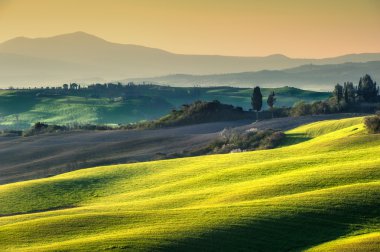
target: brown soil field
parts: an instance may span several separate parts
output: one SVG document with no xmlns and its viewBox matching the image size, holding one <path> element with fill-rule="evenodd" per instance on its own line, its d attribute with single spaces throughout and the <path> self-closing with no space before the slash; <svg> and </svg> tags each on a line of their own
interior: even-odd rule
<svg viewBox="0 0 380 252">
<path fill-rule="evenodd" d="M 357 116 L 353 114 L 338 114 L 334 115 L 309 116 L 294 118 L 280 118 L 256 122 L 246 121 L 220 122 L 194 125 L 172 128 L 149 130 L 123 130 L 101 131 L 75 131 L 40 135 L 29 137 L 0 137 L 0 185 L 13 182 L 46 177 L 79 169 L 97 166 L 146 161 L 156 159 L 159 153 L 167 154 L 177 153 L 206 145 L 217 138 L 224 128 L 235 128 L 239 130 L 245 130 L 250 128 L 287 130 L 308 123 L 322 120 L 343 118 Z"/>
</svg>

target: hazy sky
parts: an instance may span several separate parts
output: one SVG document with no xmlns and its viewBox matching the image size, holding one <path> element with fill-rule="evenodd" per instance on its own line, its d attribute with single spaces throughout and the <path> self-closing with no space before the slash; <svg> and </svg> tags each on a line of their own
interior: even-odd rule
<svg viewBox="0 0 380 252">
<path fill-rule="evenodd" d="M 212 54 L 254 56 L 260 56 L 279 53 L 294 57 L 327 57 L 350 53 L 371 52 L 380 52 L 380 0 L 209 0 L 0 0 L 0 42 L 17 36 L 44 37 L 78 31 L 84 31 L 101 37 L 113 42 L 136 44 L 159 48 L 178 53 L 191 54 Z"/>
</svg>

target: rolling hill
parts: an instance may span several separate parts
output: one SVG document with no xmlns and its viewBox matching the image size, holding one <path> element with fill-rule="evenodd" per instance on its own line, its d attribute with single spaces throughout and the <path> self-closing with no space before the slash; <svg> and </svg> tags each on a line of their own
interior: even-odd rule
<svg viewBox="0 0 380 252">
<path fill-rule="evenodd" d="M 169 113 L 173 108 L 177 108 L 184 104 L 192 103 L 197 100 L 211 101 L 218 100 L 224 103 L 231 104 L 242 107 L 246 110 L 250 108 L 250 98 L 252 91 L 250 88 L 215 87 L 198 89 L 200 93 L 196 96 L 192 95 L 193 88 L 183 88 L 156 86 L 140 86 L 141 90 L 135 90 L 133 95 L 129 96 L 125 99 L 120 99 L 129 91 L 122 91 L 111 97 L 107 97 L 91 98 L 92 91 L 83 89 L 81 93 L 70 93 L 62 95 L 42 95 L 47 90 L 8 90 L 0 91 L 0 130 L 5 129 L 24 129 L 28 128 L 33 124 L 39 121 L 45 122 L 51 124 L 70 125 L 75 124 L 122 124 L 133 123 L 145 120 L 150 120 L 159 118 Z M 283 88 L 271 89 L 263 88 L 264 99 L 273 90 L 276 92 L 277 100 L 276 106 L 280 107 L 285 106 L 291 106 L 295 103 L 302 100 L 309 102 L 327 99 L 331 93 L 323 92 L 316 92 L 288 87 L 281 87 Z"/>
<path fill-rule="evenodd" d="M 175 74 L 193 74 L 202 75 L 267 70 L 274 70 L 285 69 L 307 64 L 339 64 L 347 62 L 363 62 L 380 60 L 380 53 L 369 53 L 346 55 L 338 57 L 322 59 L 295 59 L 276 54 L 265 57 L 240 57 L 209 55 L 184 55 L 172 53 L 158 49 L 135 45 L 113 43 L 83 32 L 78 32 L 46 38 L 33 38 L 19 37 L 0 43 L 0 69 L 6 69 L 0 72 L 0 87 L 19 86 L 43 86 L 73 81 L 82 83 L 111 81 L 128 78 L 147 77 Z"/>
<path fill-rule="evenodd" d="M 320 90 L 331 90 L 331 87 L 337 83 L 343 83 L 347 81 L 357 83 L 360 77 L 367 73 L 371 75 L 376 80 L 380 79 L 380 61 L 372 61 L 364 63 L 350 63 L 319 65 L 313 65 L 311 64 L 283 70 L 266 70 L 254 72 L 230 73 L 211 75 L 190 75 L 180 74 L 149 78 L 131 79 L 127 80 L 139 82 L 145 81 L 160 84 L 165 84 L 181 86 L 190 86 L 194 85 L 209 86 L 227 85 L 232 86 L 243 87 L 252 86 L 252 84 L 274 87 L 287 85 L 305 89 Z"/>
<path fill-rule="evenodd" d="M 271 150 L 160 161 L 85 169 L 49 178 L 0 186 L 0 245 L 4 251 L 108 250 L 206 251 L 243 251 L 288 251 L 292 250 L 329 251 L 346 248 L 354 250 L 365 248 L 369 251 L 376 251 L 380 245 L 379 206 L 380 194 L 379 167 L 380 135 L 368 135 L 360 118 L 317 122 L 288 131 L 288 138 L 311 139 L 301 143 Z"/>
<path fill-rule="evenodd" d="M 165 158 L 174 154 L 201 148 L 208 145 L 220 137 L 220 132 L 227 128 L 232 128 L 239 132 L 245 131 L 253 127 L 260 130 L 266 130 L 271 129 L 283 131 L 308 123 L 325 120 L 346 118 L 360 116 L 356 114 L 330 114 L 326 115 L 305 116 L 294 118 L 287 117 L 261 121 L 253 123 L 252 120 L 246 120 L 206 123 L 160 129 L 132 130 L 109 130 L 103 131 L 89 130 L 62 132 L 25 137 L 0 137 L 0 185 L 15 182 L 47 177 L 80 169 L 103 165 L 133 163 Z M 291 138 L 290 143 L 300 140 Z M 13 153 L 18 153 L 17 157 Z"/>
</svg>

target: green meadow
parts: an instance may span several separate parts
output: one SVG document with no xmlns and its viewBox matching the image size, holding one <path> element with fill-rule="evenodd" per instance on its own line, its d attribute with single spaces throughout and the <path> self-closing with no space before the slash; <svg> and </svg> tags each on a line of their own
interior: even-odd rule
<svg viewBox="0 0 380 252">
<path fill-rule="evenodd" d="M 243 88 L 220 87 L 200 88 L 196 96 L 192 94 L 193 88 L 168 87 L 156 86 L 141 86 L 137 91 L 133 91 L 129 97 L 121 99 L 121 94 L 112 93 L 109 97 L 101 97 L 95 98 L 91 97 L 91 90 L 76 93 L 75 92 L 57 96 L 38 96 L 42 93 L 52 91 L 50 90 L 0 90 L 0 129 L 25 129 L 37 122 L 42 122 L 50 124 L 66 125 L 81 124 L 125 124 L 156 119 L 168 114 L 172 109 L 180 107 L 183 104 L 188 104 L 198 100 L 210 101 L 219 100 L 223 103 L 250 109 L 252 89 Z M 287 106 L 291 106 L 295 103 L 302 100 L 309 102 L 327 99 L 331 94 L 324 92 L 317 92 L 309 91 L 288 87 L 274 89 L 277 95 L 277 107 Z M 272 89 L 263 89 L 264 100 Z M 264 101 L 264 109 L 266 104 Z"/>
<path fill-rule="evenodd" d="M 0 126 L 4 128 L 11 128 L 22 129 L 29 128 L 34 122 L 43 122 L 51 124 L 65 125 L 80 124 L 124 124 L 137 122 L 143 120 L 148 120 L 157 118 L 163 115 L 172 108 L 171 104 L 164 100 L 156 97 L 134 97 L 124 101 L 113 101 L 107 98 L 92 98 L 73 96 L 67 96 L 50 98 L 42 97 L 35 97 L 31 95 L 10 95 L 0 95 L 0 110 L 4 116 L 0 122 Z"/>
<path fill-rule="evenodd" d="M 363 249 L 367 251 L 378 251 L 380 244 L 380 135 L 368 135 L 362 122 L 363 117 L 339 120 L 324 121 L 302 126 L 287 132 L 287 139 L 281 148 L 240 153 L 206 156 L 91 168 L 42 179 L 15 183 L 0 186 L 0 246 L 3 251 L 99 251 L 106 250 L 123 251 L 218 251 L 222 250 L 233 251 L 357 251 Z"/>
</svg>

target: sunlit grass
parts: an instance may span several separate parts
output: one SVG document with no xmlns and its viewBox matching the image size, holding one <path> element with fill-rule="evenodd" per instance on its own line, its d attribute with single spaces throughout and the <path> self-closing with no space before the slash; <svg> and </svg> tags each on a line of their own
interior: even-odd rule
<svg viewBox="0 0 380 252">
<path fill-rule="evenodd" d="M 271 150 L 178 159 L 84 169 L 50 178 L 16 183 L 0 186 L 0 243 L 0 247 L 10 251 L 101 250 L 111 249 L 118 250 L 224 250 L 273 251 L 314 249 L 318 251 L 336 251 L 340 248 L 356 249 L 361 246 L 374 250 L 379 245 L 380 159 L 380 135 L 368 135 L 362 123 L 362 117 L 309 124 L 287 132 L 289 138 L 294 134 L 303 135 L 311 139 L 298 144 Z"/>
</svg>

